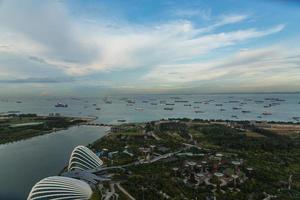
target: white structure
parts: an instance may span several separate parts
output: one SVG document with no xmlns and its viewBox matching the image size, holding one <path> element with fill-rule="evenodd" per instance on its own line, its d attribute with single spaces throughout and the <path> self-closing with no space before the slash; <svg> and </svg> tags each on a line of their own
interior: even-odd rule
<svg viewBox="0 0 300 200">
<path fill-rule="evenodd" d="M 91 195 L 92 195 L 92 191 L 89 185 L 86 183 L 82 181 L 75 179 L 66 177 L 56 176 L 51 176 L 53 177 L 48 177 L 42 180 L 35 184 L 28 196 L 27 200 L 62 200 L 86 200 L 90 199 Z"/>
<path fill-rule="evenodd" d="M 103 161 L 99 159 L 99 157 L 88 148 L 84 146 L 77 146 L 73 151 L 70 158 L 68 168 L 69 171 L 77 169 L 78 170 L 88 170 L 97 168 L 102 166 L 103 165 Z"/>
</svg>

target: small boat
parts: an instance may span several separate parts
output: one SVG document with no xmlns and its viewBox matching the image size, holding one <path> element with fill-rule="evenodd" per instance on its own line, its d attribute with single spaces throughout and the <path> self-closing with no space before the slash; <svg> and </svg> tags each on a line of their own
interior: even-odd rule
<svg viewBox="0 0 300 200">
<path fill-rule="evenodd" d="M 176 105 L 173 103 L 167 103 L 164 105 L 170 105 L 168 106 L 172 105 Z"/>
<path fill-rule="evenodd" d="M 261 114 L 266 115 L 272 115 L 272 113 L 270 112 L 264 112 Z"/>
<path fill-rule="evenodd" d="M 231 103 L 239 103 L 239 101 L 235 100 L 232 100 L 227 102 Z"/>
<path fill-rule="evenodd" d="M 100 110 L 102 109 L 98 107 L 97 109 L 96 107 L 96 110 Z"/>
<path fill-rule="evenodd" d="M 112 104 L 112 101 L 110 100 L 106 100 L 105 103 L 108 104 Z"/>
<path fill-rule="evenodd" d="M 116 121 L 120 122 L 126 122 L 126 120 L 122 119 L 120 119 Z"/>
<path fill-rule="evenodd" d="M 112 100 L 111 100 L 107 97 L 106 97 L 103 99 L 106 104 L 112 104 Z"/>
<path fill-rule="evenodd" d="M 134 109 L 138 111 L 143 111 L 144 109 L 145 108 L 141 108 L 138 107 Z"/>
<path fill-rule="evenodd" d="M 22 101 L 16 101 L 16 103 L 22 103 Z"/>
<path fill-rule="evenodd" d="M 215 104 L 215 106 L 223 106 L 223 104 Z"/>
<path fill-rule="evenodd" d="M 173 110 L 173 108 L 169 107 L 165 107 L 164 110 Z"/>
<path fill-rule="evenodd" d="M 191 104 L 184 104 L 184 106 L 191 106 Z"/>
<path fill-rule="evenodd" d="M 267 104 L 269 105 L 265 105 L 264 108 L 269 108 L 273 105 L 271 104 Z"/>
<path fill-rule="evenodd" d="M 195 113 L 205 113 L 203 111 L 197 110 L 196 109 Z"/>
<path fill-rule="evenodd" d="M 265 98 L 265 100 L 272 101 L 286 101 L 284 99 L 276 98 Z"/>
<path fill-rule="evenodd" d="M 142 102 L 142 103 L 146 103 L 150 102 L 145 100 L 143 101 Z"/>
<path fill-rule="evenodd" d="M 237 119 L 239 118 L 235 115 L 233 115 L 230 117 Z"/>
<path fill-rule="evenodd" d="M 242 113 L 250 113 L 252 111 L 243 110 Z"/>
<path fill-rule="evenodd" d="M 298 121 L 300 121 L 300 117 L 293 117 L 293 120 Z"/>
<path fill-rule="evenodd" d="M 201 104 L 203 102 L 200 101 L 196 101 L 193 103 L 197 104 Z"/>
<path fill-rule="evenodd" d="M 69 106 L 67 104 L 59 103 L 59 102 L 54 106 L 57 107 L 64 107 L 64 108 Z"/>
<path fill-rule="evenodd" d="M 192 107 L 195 109 L 199 109 L 201 107 L 197 106 Z"/>
<path fill-rule="evenodd" d="M 234 110 L 240 110 L 242 108 L 236 107 L 231 108 Z"/>
<path fill-rule="evenodd" d="M 182 103 L 188 103 L 190 101 L 184 100 L 175 100 L 175 102 Z"/>
</svg>

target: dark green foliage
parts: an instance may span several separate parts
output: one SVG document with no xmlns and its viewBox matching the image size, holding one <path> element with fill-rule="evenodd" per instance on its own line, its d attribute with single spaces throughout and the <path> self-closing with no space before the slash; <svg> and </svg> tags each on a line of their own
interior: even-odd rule
<svg viewBox="0 0 300 200">
<path fill-rule="evenodd" d="M 145 124 L 146 131 L 153 131 L 161 140 L 155 140 L 152 138 L 145 139 L 137 135 L 128 136 L 124 138 L 124 135 L 116 133 L 107 136 L 95 143 L 93 147 L 97 149 L 108 147 L 111 151 L 116 150 L 123 150 L 125 145 L 129 145 L 132 153 L 141 156 L 137 148 L 152 145 L 169 148 L 168 152 L 173 152 L 185 146 L 181 143 L 191 143 L 190 137 L 191 133 L 197 145 L 204 147 L 203 149 L 193 148 L 185 151 L 195 153 L 202 153 L 212 155 L 216 153 L 221 153 L 233 159 L 244 159 L 244 165 L 240 167 L 243 172 L 247 172 L 246 167 L 252 167 L 254 170 L 251 176 L 242 184 L 238 186 L 241 192 L 232 191 L 227 187 L 223 188 L 227 193 L 216 192 L 217 199 L 222 200 L 244 199 L 247 200 L 260 200 L 266 197 L 265 193 L 273 195 L 277 195 L 277 199 L 283 200 L 292 199 L 299 199 L 300 193 L 300 152 L 299 137 L 291 137 L 277 134 L 267 130 L 251 127 L 247 121 L 238 122 L 239 128 L 231 128 L 223 125 L 215 124 L 207 124 L 208 121 L 196 120 L 194 124 L 189 120 L 183 119 L 184 120 L 170 122 L 164 121 L 158 124 L 150 123 Z M 161 191 L 170 196 L 170 199 L 205 199 L 212 196 L 212 186 L 206 186 L 203 184 L 196 187 L 183 183 L 182 177 L 176 178 L 172 173 L 172 169 L 175 167 L 181 168 L 185 160 L 201 161 L 201 157 L 191 157 L 177 156 L 176 159 L 166 159 L 155 163 L 129 167 L 130 175 L 126 176 L 122 176 L 122 185 L 129 193 L 137 199 L 164 199 L 161 193 Z M 129 163 L 134 161 L 123 155 L 115 158 L 115 163 Z M 251 137 L 246 134 L 245 129 L 263 135 L 260 137 Z M 287 186 L 289 175 L 293 175 L 292 189 L 288 191 Z M 163 154 L 157 148 L 155 152 Z M 183 121 L 189 121 L 185 124 Z"/>
<path fill-rule="evenodd" d="M 34 114 L 21 114 L 19 115 L 15 115 L 12 118 L 0 121 L 0 144 L 31 138 L 36 136 L 45 134 L 57 129 L 61 129 L 70 127 L 70 126 L 82 123 L 84 121 L 80 119 L 76 119 L 65 117 L 41 117 Z M 10 126 L 10 125 L 22 123 L 30 123 L 33 122 L 41 122 L 41 124 L 29 125 L 17 127 Z"/>
</svg>

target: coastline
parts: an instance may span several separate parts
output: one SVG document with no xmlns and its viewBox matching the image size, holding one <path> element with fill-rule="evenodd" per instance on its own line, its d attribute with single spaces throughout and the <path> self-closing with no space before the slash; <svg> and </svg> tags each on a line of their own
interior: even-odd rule
<svg viewBox="0 0 300 200">
<path fill-rule="evenodd" d="M 58 131 L 65 130 L 73 126 L 80 126 L 84 125 L 89 126 L 93 126 L 100 127 L 107 126 L 111 127 L 120 125 L 125 124 L 142 124 L 147 123 L 147 121 L 143 122 L 127 122 L 115 124 L 110 124 L 95 122 L 98 118 L 97 116 L 78 117 L 74 116 L 59 116 L 60 121 L 61 120 L 72 120 L 77 122 L 75 123 L 71 123 L 63 127 L 55 127 L 51 130 L 42 130 L 32 135 L 23 135 L 19 137 L 9 141 L 5 142 L 0 141 L 0 145 L 15 142 L 32 138 L 32 137 L 36 137 L 41 135 L 50 134 Z M 151 122 L 166 121 L 184 121 L 188 120 L 196 122 L 196 121 L 200 122 L 204 122 L 212 124 L 222 124 L 224 125 L 228 123 L 246 123 L 252 121 L 252 122 L 268 124 L 272 126 L 276 126 L 280 129 L 282 125 L 291 126 L 289 128 L 293 129 L 293 126 L 294 126 L 300 125 L 300 122 L 288 121 L 284 121 L 262 120 L 235 120 L 213 119 L 206 119 L 196 118 L 192 119 L 186 118 L 169 118 L 167 119 L 163 119 L 151 121 Z M 50 116 L 42 115 L 36 115 L 37 118 L 42 118 L 46 119 Z M 27 115 L 32 115 L 30 114 L 24 114 Z M 6 115 L 2 115 L 2 117 L 4 116 Z M 0 129 L 1 131 L 1 127 L 0 125 Z M 109 135 L 110 133 L 106 134 Z"/>
<path fill-rule="evenodd" d="M 51 117 L 43 115 L 29 114 L 18 114 L 20 115 L 12 114 L 6 115 L 1 115 L 0 122 L 0 145 L 2 145 L 24 140 L 43 135 L 54 133 L 58 131 L 65 130 L 73 126 L 79 126 L 84 125 L 93 121 L 97 119 L 97 117 L 82 117 L 60 116 L 51 116 Z M 25 121 L 27 123 L 21 123 Z"/>
</svg>

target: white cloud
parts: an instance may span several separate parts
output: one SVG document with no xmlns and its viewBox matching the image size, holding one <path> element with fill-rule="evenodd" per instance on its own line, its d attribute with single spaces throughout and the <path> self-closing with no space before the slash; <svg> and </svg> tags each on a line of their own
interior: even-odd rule
<svg viewBox="0 0 300 200">
<path fill-rule="evenodd" d="M 211 9 L 207 9 L 193 8 L 182 8 L 184 9 L 180 8 L 182 9 L 178 9 L 172 10 L 171 9 L 170 14 L 175 16 L 178 17 L 184 18 L 199 17 L 202 19 L 206 20 L 210 20 L 211 18 Z"/>
<path fill-rule="evenodd" d="M 236 23 L 241 22 L 247 19 L 249 17 L 246 15 L 224 15 L 221 19 L 221 21 L 217 24 L 219 25 L 223 25 Z"/>
<path fill-rule="evenodd" d="M 202 34 L 210 32 L 220 27 L 227 25 L 238 23 L 242 22 L 248 19 L 250 17 L 247 15 L 224 15 L 218 18 L 217 18 L 216 22 L 209 26 L 202 28 L 201 27 L 198 31 L 199 34 Z"/>
<path fill-rule="evenodd" d="M 223 84 L 228 84 L 232 86 L 239 87 L 243 85 L 254 86 L 281 85 L 296 84 L 300 85 L 300 72 L 299 68 L 300 64 L 300 49 L 292 49 L 285 46 L 275 46 L 271 47 L 251 50 L 243 50 L 227 58 L 224 58 L 208 62 L 201 62 L 190 64 L 159 65 L 152 70 L 149 74 L 145 75 L 142 79 L 155 85 L 166 84 L 170 84 L 174 87 L 182 84 L 186 84 L 188 85 L 196 82 L 201 85 L 201 83 L 213 83 L 220 82 Z"/>
<path fill-rule="evenodd" d="M 154 66 L 160 64 L 167 64 L 179 61 L 189 62 L 189 60 L 223 47 L 231 46 L 251 39 L 265 36 L 276 33 L 282 30 L 285 26 L 279 25 L 268 29 L 262 30 L 250 29 L 214 34 L 199 35 L 199 30 L 189 21 L 184 20 L 160 25 L 161 26 L 149 27 L 125 27 L 120 34 L 119 30 L 103 29 L 99 30 L 94 38 L 101 50 L 101 56 L 92 64 L 83 69 L 75 68 L 70 68 L 76 70 L 73 72 L 84 73 L 88 73 L 89 71 L 106 70 L 112 70 L 150 66 Z"/>
<path fill-rule="evenodd" d="M 57 61 L 63 61 L 67 63 L 72 63 L 87 64 L 95 58 L 98 49 L 83 36 L 79 30 L 79 27 L 72 20 L 62 3 L 55 1 L 29 1 L 5 0 L 0 2 L 0 29 L 1 33 L 0 38 L 0 42 L 5 44 L 10 47 L 10 50 L 19 53 L 39 54 L 38 56 Z"/>
</svg>

